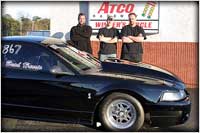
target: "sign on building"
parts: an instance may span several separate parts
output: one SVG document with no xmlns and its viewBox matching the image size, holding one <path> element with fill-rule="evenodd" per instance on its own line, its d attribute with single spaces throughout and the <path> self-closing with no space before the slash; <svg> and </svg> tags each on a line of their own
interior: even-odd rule
<svg viewBox="0 0 200 133">
<path fill-rule="evenodd" d="M 159 3 L 157 2 L 136 2 L 130 1 L 132 2 L 89 2 L 89 25 L 92 27 L 94 35 L 96 33 L 97 33 L 99 29 L 105 27 L 106 25 L 106 23 L 107 15 L 111 15 L 114 16 L 114 20 L 113 26 L 118 29 L 121 30 L 123 26 L 129 24 L 128 19 L 128 14 L 133 12 L 137 14 L 137 24 L 142 27 L 143 27 L 146 33 L 155 34 L 159 32 Z"/>
</svg>

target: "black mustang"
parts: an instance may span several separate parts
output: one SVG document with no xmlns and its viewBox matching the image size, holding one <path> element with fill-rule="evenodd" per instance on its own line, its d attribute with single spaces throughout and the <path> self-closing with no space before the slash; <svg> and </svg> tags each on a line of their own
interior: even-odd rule
<svg viewBox="0 0 200 133">
<path fill-rule="evenodd" d="M 144 122 L 147 122 L 153 126 L 167 126 L 181 124 L 185 122 L 189 117 L 191 105 L 188 92 L 186 91 L 184 83 L 174 75 L 167 71 L 151 65 L 139 63 L 139 64 L 126 65 L 118 62 L 101 62 L 86 52 L 80 51 L 58 39 L 41 37 L 3 37 L 1 46 L 2 52 L 1 66 L 2 72 L 2 99 L 1 103 L 2 107 L 2 117 L 11 117 L 25 119 L 30 119 L 60 122 L 71 122 L 94 125 L 98 122 L 106 129 L 112 131 L 135 131 L 141 128 Z"/>
</svg>

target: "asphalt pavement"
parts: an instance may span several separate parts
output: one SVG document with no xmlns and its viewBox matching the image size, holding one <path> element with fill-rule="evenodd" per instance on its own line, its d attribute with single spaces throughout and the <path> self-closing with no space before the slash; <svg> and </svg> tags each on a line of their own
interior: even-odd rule
<svg viewBox="0 0 200 133">
<path fill-rule="evenodd" d="M 102 130 L 99 130 L 84 126 L 85 125 L 73 124 L 65 124 L 61 123 L 45 122 L 38 121 L 24 120 L 15 119 L 7 118 L 2 118 L 1 121 L 1 131 L 26 131 L 24 132 L 32 131 L 37 132 L 41 131 L 50 132 L 57 132 L 64 131 L 62 132 L 69 131 L 89 132 L 97 132 Z M 154 128 L 147 126 L 149 125 L 144 125 L 140 130 L 140 131 L 145 132 L 163 132 L 161 131 L 168 132 L 198 132 L 199 130 L 199 95 L 198 88 L 194 89 L 188 89 L 188 90 L 190 94 L 192 104 L 191 113 L 189 120 L 184 124 L 176 126 L 165 128 Z"/>
</svg>

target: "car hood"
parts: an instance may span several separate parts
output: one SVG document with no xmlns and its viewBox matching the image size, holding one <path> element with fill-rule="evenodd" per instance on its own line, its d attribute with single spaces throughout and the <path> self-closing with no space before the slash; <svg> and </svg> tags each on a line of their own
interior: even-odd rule
<svg viewBox="0 0 200 133">
<path fill-rule="evenodd" d="M 151 78 L 163 80 L 173 82 L 182 82 L 178 77 L 171 73 L 165 70 L 155 66 L 147 64 L 142 63 L 136 64 L 131 64 L 131 65 L 116 63 L 106 62 L 102 62 L 102 71 L 99 72 L 102 73 L 107 73 L 121 75 L 141 77 Z"/>
</svg>

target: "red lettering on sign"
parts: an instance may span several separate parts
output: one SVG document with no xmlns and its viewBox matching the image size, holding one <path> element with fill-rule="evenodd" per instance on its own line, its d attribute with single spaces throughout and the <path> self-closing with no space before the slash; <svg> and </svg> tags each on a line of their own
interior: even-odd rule
<svg viewBox="0 0 200 133">
<path fill-rule="evenodd" d="M 123 22 L 122 25 L 123 26 L 127 25 L 126 22 Z"/>
<path fill-rule="evenodd" d="M 137 22 L 136 24 L 141 27 L 146 28 L 152 28 L 152 22 Z"/>
<path fill-rule="evenodd" d="M 152 28 L 152 22 L 149 22 L 148 24 L 148 28 Z"/>
<path fill-rule="evenodd" d="M 99 14 L 102 10 L 104 13 L 108 13 L 108 10 L 109 2 L 103 2 L 103 3 L 100 8 L 98 12 Z"/>
<path fill-rule="evenodd" d="M 106 22 L 96 22 L 95 25 L 96 28 L 101 28 L 106 26 Z"/>
<path fill-rule="evenodd" d="M 94 23 L 96 24 L 95 27 L 100 27 L 101 23 L 99 22 Z"/>
<path fill-rule="evenodd" d="M 114 22 L 113 23 L 113 27 L 120 29 L 121 28 L 130 23 L 127 21 L 116 21 Z M 142 21 L 144 22 L 137 22 L 136 24 L 141 27 L 147 29 L 151 29 L 152 27 L 152 22 L 146 22 Z M 106 26 L 106 22 L 98 21 L 96 21 L 95 24 L 95 28 L 102 28 Z"/>
<path fill-rule="evenodd" d="M 124 21 L 120 21 L 122 22 L 119 21 L 117 22 L 113 22 L 113 27 L 120 29 L 124 26 L 128 24 L 128 22 Z M 106 22 L 97 21 L 96 23 L 95 21 L 95 28 L 102 28 L 106 26 Z"/>
<path fill-rule="evenodd" d="M 111 6 L 110 4 L 111 8 L 109 13 L 113 13 L 115 8 L 116 4 L 111 4 Z"/>
<path fill-rule="evenodd" d="M 129 13 L 133 12 L 134 8 L 135 5 L 133 4 L 126 4 L 128 5 L 124 4 L 109 4 L 109 2 L 103 2 L 103 3 L 98 11 L 98 15 L 100 13 L 114 13 L 112 12 L 121 13 Z"/>
<path fill-rule="evenodd" d="M 128 4 L 125 11 L 126 13 L 130 13 L 133 12 L 134 6 L 134 4 Z"/>
<path fill-rule="evenodd" d="M 125 4 L 121 4 L 117 6 L 117 10 L 116 11 L 117 13 L 121 13 L 124 12 Z"/>
<path fill-rule="evenodd" d="M 143 22 L 139 24 L 141 25 L 139 26 L 143 27 L 147 27 L 146 24 L 146 22 Z"/>
<path fill-rule="evenodd" d="M 119 22 L 117 22 L 116 25 L 116 27 L 120 27 L 121 23 Z"/>
</svg>

